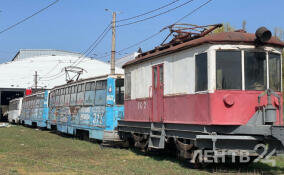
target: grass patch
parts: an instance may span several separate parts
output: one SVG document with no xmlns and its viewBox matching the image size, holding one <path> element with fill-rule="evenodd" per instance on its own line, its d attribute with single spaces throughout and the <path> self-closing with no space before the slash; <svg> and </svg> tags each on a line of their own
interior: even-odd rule
<svg viewBox="0 0 284 175">
<path fill-rule="evenodd" d="M 228 169 L 222 166 L 214 167 L 210 167 L 204 170 L 198 170 L 190 169 L 187 163 L 179 161 L 172 157 L 166 155 L 152 156 L 145 155 L 137 151 L 130 149 L 106 148 L 102 148 L 97 144 L 72 138 L 64 137 L 45 131 L 37 130 L 20 126 L 15 126 L 8 128 L 0 128 L 0 174 L 25 175 L 29 174 L 54 175 L 92 174 L 99 175 L 112 175 L 121 174 L 125 175 L 148 174 L 152 174 L 167 175 L 165 174 L 178 175 L 190 174 L 198 175 L 235 173 L 240 174 L 260 174 L 264 173 L 277 174 L 284 172 L 284 157 L 277 158 L 277 167 L 272 167 L 267 164 L 256 163 L 247 168 L 232 168 Z"/>
</svg>

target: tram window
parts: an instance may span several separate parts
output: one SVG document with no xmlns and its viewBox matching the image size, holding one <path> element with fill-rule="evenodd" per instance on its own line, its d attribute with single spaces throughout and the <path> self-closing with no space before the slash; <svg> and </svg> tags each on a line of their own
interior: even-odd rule
<svg viewBox="0 0 284 175">
<path fill-rule="evenodd" d="M 132 73 L 128 72 L 126 73 L 125 74 L 125 99 L 130 99 L 131 97 L 131 74 Z"/>
<path fill-rule="evenodd" d="M 85 90 L 86 91 L 90 91 L 91 89 L 92 84 L 93 83 L 90 82 L 86 83 Z"/>
<path fill-rule="evenodd" d="M 164 75 L 163 70 L 163 66 L 159 66 L 160 70 L 159 69 L 160 75 L 159 74 L 160 82 L 161 86 L 163 86 L 164 82 L 164 77 L 163 73 Z"/>
<path fill-rule="evenodd" d="M 281 58 L 280 54 L 273 53 L 269 53 L 269 86 L 272 90 L 281 92 Z"/>
<path fill-rule="evenodd" d="M 154 78 L 154 87 L 156 90 L 157 86 L 157 80 L 158 82 L 157 73 L 157 67 L 154 67 L 154 71 L 153 69 L 154 73 L 154 76 L 153 74 Z"/>
<path fill-rule="evenodd" d="M 52 101 L 53 97 L 52 95 L 53 95 L 51 91 L 49 95 L 49 100 L 48 101 L 50 105 L 52 105 Z"/>
<path fill-rule="evenodd" d="M 208 84 L 207 66 L 207 53 L 201 53 L 203 54 L 196 55 L 195 60 L 195 91 L 202 91 L 207 90 Z"/>
<path fill-rule="evenodd" d="M 266 53 L 264 52 L 245 52 L 245 88 L 248 90 L 265 90 L 266 88 L 267 81 L 266 78 Z"/>
<path fill-rule="evenodd" d="M 84 92 L 85 90 L 85 83 L 81 84 L 82 88 L 81 86 L 81 92 Z"/>
<path fill-rule="evenodd" d="M 96 89 L 95 98 L 95 105 L 99 105 L 102 106 L 106 104 L 106 94 L 107 96 L 106 91 L 107 90 L 99 89 L 97 91 Z"/>
<path fill-rule="evenodd" d="M 82 90 L 82 85 L 80 83 L 78 86 L 78 92 L 81 92 Z"/>
<path fill-rule="evenodd" d="M 107 81 L 105 80 L 99 80 L 101 81 L 97 81 L 96 84 L 96 89 L 106 89 Z"/>
<path fill-rule="evenodd" d="M 96 82 L 92 82 L 91 89 L 93 92 L 95 90 L 96 86 Z"/>
<path fill-rule="evenodd" d="M 216 54 L 216 85 L 217 89 L 241 89 L 242 87 L 242 76 L 241 69 L 242 71 L 241 64 L 241 52 L 239 51 L 217 51 Z"/>
<path fill-rule="evenodd" d="M 79 86 L 75 85 L 73 86 L 72 87 L 72 93 L 76 93 L 77 91 L 77 87 Z"/>
<path fill-rule="evenodd" d="M 124 80 L 122 79 L 117 79 L 116 82 L 116 91 L 115 98 L 116 104 L 121 105 L 125 104 L 124 103 Z"/>
</svg>

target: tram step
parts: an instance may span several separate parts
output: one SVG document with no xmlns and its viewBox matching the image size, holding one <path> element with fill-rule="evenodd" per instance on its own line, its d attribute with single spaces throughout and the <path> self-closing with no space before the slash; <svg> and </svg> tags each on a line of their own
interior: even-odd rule
<svg viewBox="0 0 284 175">
<path fill-rule="evenodd" d="M 153 122 L 152 124 L 151 122 L 151 128 L 150 132 L 149 143 L 148 147 L 156 149 L 163 149 L 165 146 L 165 132 L 164 125 L 162 125 L 162 128 L 155 127 Z"/>
</svg>

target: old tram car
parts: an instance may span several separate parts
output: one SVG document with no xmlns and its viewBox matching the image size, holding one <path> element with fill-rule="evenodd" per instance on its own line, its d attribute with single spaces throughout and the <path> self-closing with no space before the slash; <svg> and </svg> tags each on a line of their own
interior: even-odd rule
<svg viewBox="0 0 284 175">
<path fill-rule="evenodd" d="M 8 120 L 11 124 L 12 123 L 18 124 L 19 122 L 19 118 L 21 113 L 22 107 L 22 100 L 23 98 L 21 97 L 19 98 L 14 99 L 10 101 L 9 102 L 9 107 L 8 116 Z"/>
<path fill-rule="evenodd" d="M 209 28 L 203 28 L 202 32 L 197 34 L 171 29 L 178 33 L 168 44 L 164 44 L 152 50 L 142 53 L 135 59 L 125 64 L 125 119 L 119 122 L 119 130 L 123 139 L 133 141 L 135 146 L 145 149 L 164 149 L 169 145 L 174 145 L 180 157 L 192 158 L 194 150 L 247 150 L 253 155 L 257 155 L 256 145 L 260 143 L 269 145 L 269 150 L 275 149 L 279 151 L 283 150 L 284 136 L 280 133 L 283 132 L 281 82 L 281 53 L 284 43 L 271 36 L 271 32 L 263 27 L 257 30 L 256 34 L 247 33 L 243 31 L 227 32 L 208 34 L 221 25 L 216 25 Z M 190 27 L 196 29 L 196 26 Z"/>
<path fill-rule="evenodd" d="M 29 126 L 45 128 L 46 126 L 46 122 L 48 119 L 48 101 L 49 91 L 47 90 L 42 91 L 44 92 L 38 92 L 34 94 L 28 95 L 24 97 L 23 98 L 22 103 L 22 107 L 21 111 L 20 120 L 21 123 Z"/>
<path fill-rule="evenodd" d="M 56 127 L 59 132 L 74 135 L 84 136 L 94 139 L 104 141 L 116 141 L 118 138 L 117 129 L 117 121 L 124 118 L 124 79 L 123 75 L 118 74 L 114 75 L 106 75 L 72 82 L 59 86 L 53 88 L 50 93 L 49 108 L 49 119 L 47 122 L 47 128 L 51 129 Z"/>
</svg>

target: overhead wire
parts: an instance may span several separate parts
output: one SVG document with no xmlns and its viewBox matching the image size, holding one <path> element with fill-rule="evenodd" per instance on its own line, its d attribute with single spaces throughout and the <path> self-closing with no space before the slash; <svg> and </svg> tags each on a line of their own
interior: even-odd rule
<svg viewBox="0 0 284 175">
<path fill-rule="evenodd" d="M 119 52 L 121 52 L 127 50 L 140 44 L 144 42 L 149 40 L 162 32 L 165 28 L 163 28 L 163 29 L 156 33 L 150 36 L 145 39 L 142 40 L 136 43 L 125 48 L 118 51 Z M 204 6 L 208 4 L 208 3 L 213 0 L 209 0 L 207 1 L 190 12 L 175 22 L 174 24 L 176 24 L 181 21 L 187 17 L 191 15 L 200 9 Z"/>
<path fill-rule="evenodd" d="M 83 51 L 82 56 L 78 57 L 78 59 L 73 62 L 74 63 L 69 66 L 77 66 L 84 58 L 86 56 L 90 55 L 94 50 L 101 42 L 106 36 L 108 32 L 109 32 L 111 28 L 109 24 L 105 29 L 95 41 L 95 42 L 92 43 L 91 47 L 90 47 L 86 50 L 89 50 L 84 52 Z"/>
<path fill-rule="evenodd" d="M 133 19 L 138 18 L 142 16 L 144 16 L 159 10 L 169 6 L 179 1 L 180 0 L 176 0 L 174 1 L 169 3 L 165 5 L 155 9 L 149 11 L 141 14 L 139 15 L 134 16 L 129 18 L 118 20 L 115 22 L 121 22 Z"/>
<path fill-rule="evenodd" d="M 55 69 L 60 63 L 60 61 L 58 61 L 58 63 L 53 67 L 45 74 L 41 77 L 39 77 L 39 81 L 42 77 L 44 77 L 49 74 L 54 70 L 55 70 Z"/>
<path fill-rule="evenodd" d="M 0 31 L 0 35 L 1 34 L 9 30 L 10 30 L 20 24 L 35 16 L 44 11 L 55 4 L 59 2 L 59 0 L 57 0 L 47 6 L 41 9 L 29 16 L 25 18 L 10 26 Z"/>
<path fill-rule="evenodd" d="M 121 27 L 130 25 L 145 21 L 159 16 L 170 12 L 179 8 L 186 5 L 187 4 L 192 2 L 195 0 L 190 0 L 180 5 L 175 7 L 168 10 L 152 16 L 139 20 L 132 22 L 127 23 L 125 24 L 117 25 L 117 27 Z"/>
<path fill-rule="evenodd" d="M 84 54 L 85 55 L 87 56 L 91 54 L 94 50 L 106 36 L 111 29 L 110 27 L 102 36 L 98 41 L 88 53 Z"/>
<path fill-rule="evenodd" d="M 209 0 L 207 1 L 196 8 L 181 18 L 174 23 L 175 24 L 179 23 L 181 21 L 194 13 L 200 9 L 204 6 L 208 4 L 208 3 L 212 1 L 213 0 Z"/>
<path fill-rule="evenodd" d="M 147 38 L 140 41 L 123 49 L 120 50 L 116 53 L 119 53 L 123 51 L 127 50 L 140 44 L 149 40 L 159 34 L 163 31 L 163 29 L 158 32 L 148 37 Z M 213 0 L 209 0 L 207 1 L 191 11 L 187 14 L 181 18 L 177 20 L 174 24 L 177 24 L 178 23 L 189 16 L 193 14 L 204 6 L 208 4 L 208 3 L 212 1 Z M 97 57 L 97 59 L 103 58 L 112 55 L 110 54 L 106 55 L 100 57 Z"/>
<path fill-rule="evenodd" d="M 103 36 L 106 31 L 107 33 L 109 29 L 110 31 L 110 27 L 112 23 L 108 24 L 106 28 L 104 30 L 97 38 L 84 52 L 82 52 L 80 53 L 85 55 L 96 43 L 97 41 L 98 43 L 99 38 Z"/>
<path fill-rule="evenodd" d="M 107 25 L 107 26 L 103 31 L 89 47 L 84 51 L 80 53 L 83 56 L 79 56 L 70 66 L 77 66 L 84 58 L 86 56 L 93 52 L 93 51 L 101 42 L 105 37 L 108 32 L 110 31 L 112 22 L 111 23 Z M 41 77 L 41 81 L 48 81 L 56 79 L 64 75 L 66 73 L 61 71 L 56 74 L 48 77 Z"/>
<path fill-rule="evenodd" d="M 138 42 L 120 50 L 117 52 L 115 53 L 121 53 L 121 52 L 129 49 L 136 46 L 141 44 L 151 39 L 161 33 L 165 28 L 158 32 Z M 110 29 L 108 25 L 107 27 L 104 31 L 97 39 L 92 45 L 95 47 L 90 50 L 90 46 L 88 49 L 89 50 L 88 54 L 92 52 L 94 49 L 102 40 L 106 35 L 106 34 Z M 204 6 L 208 4 L 208 3 L 212 1 L 213 0 L 209 0 L 207 1 L 196 8 L 178 20 L 173 24 L 176 24 L 189 16 L 193 14 Z M 190 0 L 185 3 L 181 4 L 182 5 L 176 7 L 172 9 L 169 10 L 172 10 L 178 8 L 187 4 L 188 3 L 193 1 L 194 0 Z M 112 55 L 110 54 L 107 55 L 99 57 L 96 58 L 98 59 L 102 58 Z M 54 79 L 58 78 L 59 77 L 63 75 L 57 76 L 58 75 L 59 75 L 58 73 L 55 78 L 52 79 Z M 93 44 L 97 42 L 100 42 L 97 44 Z M 147 19 L 146 17 L 143 21 Z M 138 23 L 138 21 L 134 22 L 137 23 Z M 44 81 L 48 81 L 50 80 L 46 80 Z M 98 38 L 103 37 L 100 39 Z M 164 11 L 163 13 L 165 13 Z M 156 16 L 155 14 L 154 16 Z M 139 21 L 141 21 L 140 19 Z M 76 65 L 78 65 L 77 63 Z"/>
</svg>

